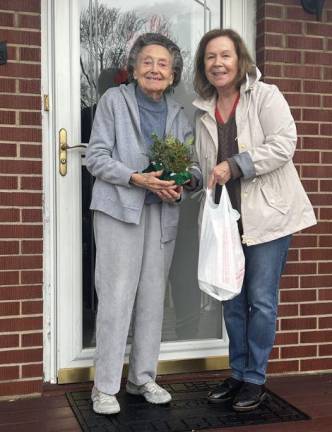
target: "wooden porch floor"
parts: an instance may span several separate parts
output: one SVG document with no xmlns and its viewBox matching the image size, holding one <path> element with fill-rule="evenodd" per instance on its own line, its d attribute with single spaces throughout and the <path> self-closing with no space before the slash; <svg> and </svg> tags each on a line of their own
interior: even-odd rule
<svg viewBox="0 0 332 432">
<path fill-rule="evenodd" d="M 286 423 L 280 423 L 256 426 L 213 429 L 214 432 L 332 432 L 332 374 L 317 375 L 272 377 L 268 380 L 267 387 L 309 415 L 312 419 L 307 421 Z M 79 432 L 80 428 L 67 402 L 65 395 L 66 391 L 91 389 L 91 383 L 70 385 L 45 385 L 42 397 L 16 400 L 11 402 L 7 401 L 0 402 L 0 432 Z M 208 374 L 178 375 L 164 376 L 159 379 L 159 383 L 205 380 L 216 380 L 224 378 L 226 373 L 206 373 Z"/>
</svg>

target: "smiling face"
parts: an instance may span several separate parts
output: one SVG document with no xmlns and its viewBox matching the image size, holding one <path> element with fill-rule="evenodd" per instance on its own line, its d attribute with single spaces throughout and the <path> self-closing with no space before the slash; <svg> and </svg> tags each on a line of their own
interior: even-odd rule
<svg viewBox="0 0 332 432">
<path fill-rule="evenodd" d="M 233 41 L 228 36 L 221 36 L 210 40 L 206 46 L 204 58 L 205 73 L 207 80 L 219 91 L 234 90 L 236 87 L 236 83 L 238 72 L 238 58 Z"/>
<path fill-rule="evenodd" d="M 147 95 L 156 100 L 160 99 L 165 90 L 173 83 L 172 57 L 169 51 L 162 46 L 153 44 L 145 46 L 145 47 L 139 52 L 133 75 L 142 91 Z"/>
</svg>

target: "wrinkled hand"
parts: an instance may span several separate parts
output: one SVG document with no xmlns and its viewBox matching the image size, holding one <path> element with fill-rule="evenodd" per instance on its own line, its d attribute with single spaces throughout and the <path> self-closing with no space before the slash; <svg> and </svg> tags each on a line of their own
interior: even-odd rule
<svg viewBox="0 0 332 432">
<path fill-rule="evenodd" d="M 173 180 L 171 181 L 161 180 L 158 178 L 162 175 L 162 170 L 158 171 L 146 173 L 136 173 L 132 174 L 131 179 L 132 184 L 138 187 L 144 188 L 151 191 L 156 193 L 160 191 L 171 191 L 177 188 L 177 186 Z"/>
<path fill-rule="evenodd" d="M 156 192 L 157 196 L 164 201 L 170 202 L 174 202 L 181 198 L 181 195 L 183 191 L 183 187 L 181 186 L 177 186 L 173 189 L 166 189 L 159 191 Z"/>
<path fill-rule="evenodd" d="M 224 161 L 219 164 L 215 166 L 211 173 L 208 183 L 208 187 L 209 189 L 213 188 L 218 184 L 222 185 L 226 183 L 230 180 L 231 176 L 231 172 L 229 164 L 227 161 Z"/>
</svg>

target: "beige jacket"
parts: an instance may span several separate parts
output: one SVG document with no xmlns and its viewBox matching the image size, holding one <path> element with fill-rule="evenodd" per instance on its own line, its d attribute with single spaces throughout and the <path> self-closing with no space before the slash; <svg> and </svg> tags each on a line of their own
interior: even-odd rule
<svg viewBox="0 0 332 432">
<path fill-rule="evenodd" d="M 241 178 L 241 214 L 244 234 L 241 241 L 249 246 L 270 241 L 298 231 L 316 224 L 316 218 L 310 202 L 303 188 L 292 160 L 295 151 L 297 138 L 295 123 L 286 100 L 276 86 L 259 82 L 260 73 L 257 67 L 240 88 L 240 98 L 236 111 L 237 138 L 239 150 L 239 154 L 233 157 L 241 169 L 243 174 Z M 196 116 L 196 147 L 197 155 L 203 174 L 203 187 L 206 188 L 209 176 L 217 161 L 218 137 L 215 116 L 216 96 L 209 100 L 205 100 L 199 97 L 193 103 L 197 109 Z M 200 221 L 204 200 L 202 200 L 200 215 Z"/>
</svg>

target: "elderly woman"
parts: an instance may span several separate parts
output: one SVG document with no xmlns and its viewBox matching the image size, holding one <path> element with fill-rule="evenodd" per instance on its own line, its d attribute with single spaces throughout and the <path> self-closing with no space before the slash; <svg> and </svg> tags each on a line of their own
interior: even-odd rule
<svg viewBox="0 0 332 432">
<path fill-rule="evenodd" d="M 292 161 L 297 140 L 295 124 L 286 100 L 276 86 L 260 82 L 260 73 L 254 64 L 241 37 L 231 29 L 216 29 L 205 34 L 201 40 L 196 54 L 195 77 L 195 88 L 199 96 L 193 104 L 197 107 L 196 126 L 196 149 L 203 173 L 204 187 L 215 188 L 215 200 L 219 203 L 221 186 L 226 184 L 233 205 L 241 214 L 239 226 L 246 263 L 244 281 L 241 294 L 231 300 L 224 302 L 224 317 L 229 338 L 229 350 L 231 377 L 227 379 L 208 397 L 210 402 L 221 402 L 232 400 L 235 411 L 249 411 L 257 408 L 266 396 L 264 388 L 268 358 L 274 343 L 277 314 L 279 281 L 285 264 L 292 233 L 316 224 L 314 212 L 301 184 Z"/>
<path fill-rule="evenodd" d="M 133 334 L 126 391 L 131 394 L 141 395 L 149 402 L 157 404 L 168 403 L 171 399 L 170 394 L 155 382 L 157 364 L 160 346 L 165 288 L 175 244 L 182 187 L 176 186 L 173 181 L 159 180 L 161 172 L 141 173 L 149 164 L 148 156 L 152 132 L 161 137 L 172 135 L 183 141 L 192 135 L 192 130 L 182 108 L 167 94 L 168 90 L 177 85 L 181 77 L 183 62 L 178 45 L 160 34 L 148 33 L 137 38 L 129 54 L 127 69 L 130 83 L 107 91 L 99 101 L 86 157 L 87 168 L 96 179 L 93 191 L 91 207 L 94 211 L 94 225 L 96 245 L 96 259 L 95 282 L 98 299 L 96 331 L 95 382 L 92 392 L 93 408 L 96 413 L 111 414 L 121 411 L 115 395 L 119 390 L 129 326 L 132 319 Z"/>
</svg>

